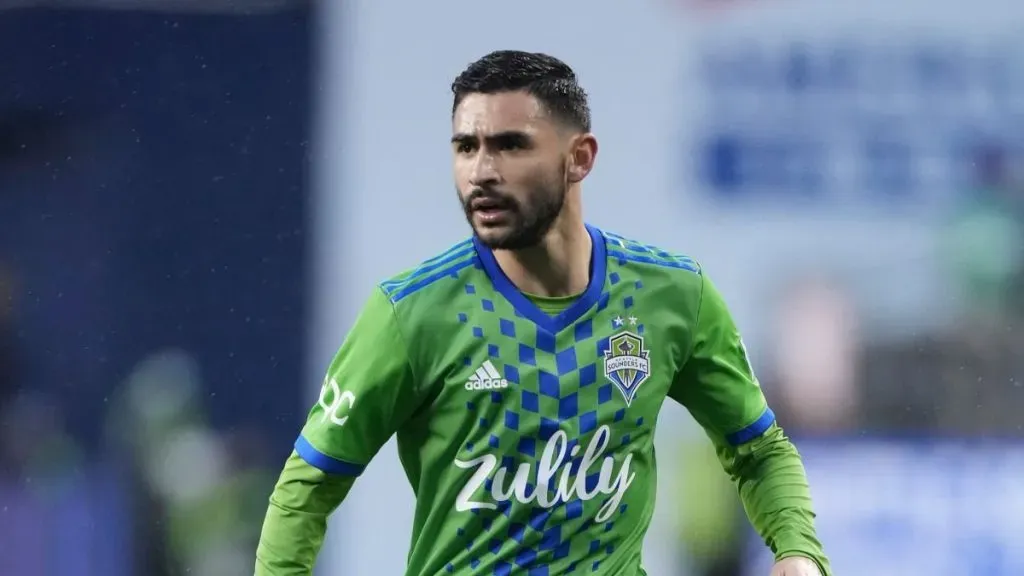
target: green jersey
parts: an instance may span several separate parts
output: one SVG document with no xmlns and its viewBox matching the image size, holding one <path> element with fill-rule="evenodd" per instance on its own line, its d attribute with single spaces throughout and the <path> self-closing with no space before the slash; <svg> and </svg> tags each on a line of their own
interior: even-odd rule
<svg viewBox="0 0 1024 576">
<path fill-rule="evenodd" d="M 399 457 L 417 498 L 407 576 L 600 573 L 641 576 L 641 545 L 653 513 L 656 482 L 654 439 L 659 412 L 669 397 L 687 407 L 718 445 L 740 445 L 764 434 L 775 420 L 751 371 L 741 338 L 718 292 L 694 260 L 588 227 L 593 243 L 590 284 L 583 294 L 557 308 L 519 292 L 499 268 L 490 250 L 471 239 L 380 285 L 369 300 L 328 371 L 320 396 L 294 448 L 308 464 L 330 474 L 358 475 L 391 436 L 397 434 Z"/>
</svg>

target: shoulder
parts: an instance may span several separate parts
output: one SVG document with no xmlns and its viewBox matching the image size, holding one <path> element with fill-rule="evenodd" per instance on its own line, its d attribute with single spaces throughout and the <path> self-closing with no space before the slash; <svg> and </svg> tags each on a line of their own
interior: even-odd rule
<svg viewBox="0 0 1024 576">
<path fill-rule="evenodd" d="M 679 278 L 685 281 L 698 281 L 703 274 L 703 269 L 700 263 L 694 258 L 683 253 L 633 239 L 614 233 L 601 230 L 606 242 L 606 247 L 609 259 L 620 266 L 628 266 L 648 271 L 662 271 L 663 275 L 673 278 Z"/>
<path fill-rule="evenodd" d="M 396 309 L 407 306 L 412 302 L 417 302 L 417 306 L 424 301 L 434 300 L 441 302 L 460 286 L 465 285 L 465 278 L 472 270 L 481 268 L 472 240 L 466 239 L 433 256 L 413 266 L 378 283 L 378 288 Z"/>
<path fill-rule="evenodd" d="M 700 300 L 704 286 L 704 269 L 697 259 L 686 254 L 602 230 L 605 238 L 609 269 L 609 277 L 614 285 L 621 278 L 629 278 L 636 282 L 638 287 L 643 286 L 646 293 L 670 305 L 687 309 L 693 308 Z"/>
</svg>

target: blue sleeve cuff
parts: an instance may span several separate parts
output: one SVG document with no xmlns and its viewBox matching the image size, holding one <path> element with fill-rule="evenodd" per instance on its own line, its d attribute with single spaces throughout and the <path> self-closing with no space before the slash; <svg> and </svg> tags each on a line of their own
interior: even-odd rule
<svg viewBox="0 0 1024 576">
<path fill-rule="evenodd" d="M 775 415 L 771 409 L 766 407 L 761 416 L 755 421 L 746 427 L 734 433 L 727 435 L 726 439 L 730 444 L 735 446 L 743 444 L 755 439 L 768 430 L 775 421 Z"/>
<path fill-rule="evenodd" d="M 300 435 L 296 441 L 294 447 L 297 454 L 306 462 L 310 465 L 326 473 L 347 476 L 359 476 L 365 468 L 365 466 L 351 463 L 332 457 L 323 453 L 318 450 L 306 439 Z"/>
</svg>

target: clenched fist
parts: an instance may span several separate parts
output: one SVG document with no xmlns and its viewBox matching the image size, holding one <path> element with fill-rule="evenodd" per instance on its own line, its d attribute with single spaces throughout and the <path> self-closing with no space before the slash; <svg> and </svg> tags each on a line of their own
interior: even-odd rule
<svg viewBox="0 0 1024 576">
<path fill-rule="evenodd" d="M 812 560 L 802 557 L 790 557 L 781 560 L 776 563 L 773 568 L 770 576 L 822 576 L 822 575 L 816 564 Z"/>
</svg>

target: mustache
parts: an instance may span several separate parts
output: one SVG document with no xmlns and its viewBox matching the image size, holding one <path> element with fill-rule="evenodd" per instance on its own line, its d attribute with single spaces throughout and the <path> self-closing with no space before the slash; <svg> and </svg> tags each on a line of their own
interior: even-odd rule
<svg viewBox="0 0 1024 576">
<path fill-rule="evenodd" d="M 518 203 L 512 196 L 502 193 L 492 188 L 487 188 L 479 187 L 472 190 L 465 201 L 465 206 L 467 210 L 473 210 L 478 203 L 486 202 L 489 208 L 506 209 L 518 209 Z"/>
</svg>

